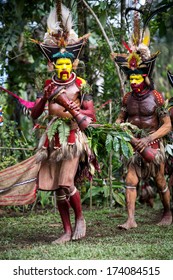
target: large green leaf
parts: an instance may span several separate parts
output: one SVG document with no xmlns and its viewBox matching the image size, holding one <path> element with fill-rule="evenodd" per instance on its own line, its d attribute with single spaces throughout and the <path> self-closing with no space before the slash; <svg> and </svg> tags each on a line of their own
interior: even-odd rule
<svg viewBox="0 0 173 280">
<path fill-rule="evenodd" d="M 67 142 L 67 137 L 68 137 L 70 132 L 70 128 L 69 125 L 66 124 L 65 120 L 58 119 L 54 121 L 48 129 L 47 133 L 48 137 L 49 140 L 51 141 L 54 135 L 58 132 L 59 134 L 59 138 L 60 144 L 62 144 L 66 142 Z"/>
<path fill-rule="evenodd" d="M 85 195 L 82 200 L 82 204 L 86 199 L 90 198 L 90 190 L 93 198 L 94 197 L 104 192 L 104 191 L 103 187 L 97 186 L 92 186 L 91 190 L 90 188 L 89 188 L 87 193 Z"/>
<path fill-rule="evenodd" d="M 53 122 L 49 128 L 48 127 L 47 133 L 49 141 L 51 141 L 56 132 L 57 132 L 58 128 L 62 121 L 58 119 L 57 120 Z"/>
<path fill-rule="evenodd" d="M 129 158 L 129 148 L 127 144 L 129 142 L 125 142 L 122 138 L 121 143 L 121 147 L 122 153 L 125 158 Z"/>
<path fill-rule="evenodd" d="M 115 198 L 115 202 L 122 206 L 125 206 L 125 196 L 121 193 L 114 192 L 112 193 L 114 200 Z"/>
<path fill-rule="evenodd" d="M 60 144 L 62 144 L 66 142 L 67 142 L 67 138 L 69 135 L 70 131 L 70 127 L 64 122 L 63 122 L 59 125 L 58 129 L 59 135 Z"/>
<path fill-rule="evenodd" d="M 120 146 L 119 139 L 115 136 L 113 139 L 113 149 L 116 153 L 117 152 L 120 150 Z"/>
<path fill-rule="evenodd" d="M 112 149 L 113 145 L 113 138 L 111 134 L 108 134 L 106 138 L 105 146 L 108 153 L 110 153 Z"/>
</svg>

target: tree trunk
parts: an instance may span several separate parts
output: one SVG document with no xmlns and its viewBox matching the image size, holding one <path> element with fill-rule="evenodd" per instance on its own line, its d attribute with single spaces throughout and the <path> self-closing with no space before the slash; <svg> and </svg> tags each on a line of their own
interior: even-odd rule
<svg viewBox="0 0 173 280">
<path fill-rule="evenodd" d="M 121 42 L 123 39 L 126 27 L 125 26 L 125 16 L 126 2 L 125 0 L 121 0 L 121 32 L 122 30 L 121 35 Z"/>
<path fill-rule="evenodd" d="M 82 1 L 78 1 L 77 5 L 78 23 L 78 36 L 80 37 L 88 33 L 87 20 L 87 13 L 88 13 L 86 8 L 83 2 Z M 90 72 L 87 66 L 88 59 L 89 55 L 89 43 L 87 43 L 83 49 L 81 54 L 80 56 L 81 60 L 83 60 L 85 64 L 85 73 L 87 77 L 91 76 L 89 74 Z"/>
</svg>

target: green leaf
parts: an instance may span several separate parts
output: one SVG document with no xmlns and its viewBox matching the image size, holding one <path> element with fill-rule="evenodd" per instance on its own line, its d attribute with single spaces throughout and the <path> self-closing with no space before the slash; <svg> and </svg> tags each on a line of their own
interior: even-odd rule
<svg viewBox="0 0 173 280">
<path fill-rule="evenodd" d="M 134 150 L 131 144 L 129 142 L 127 143 L 129 151 L 129 155 L 131 158 L 132 154 L 133 156 Z"/>
<path fill-rule="evenodd" d="M 111 134 L 108 134 L 106 138 L 105 146 L 108 153 L 110 153 L 112 149 L 113 145 L 112 146 L 113 142 L 113 138 Z"/>
<path fill-rule="evenodd" d="M 104 195 L 105 198 L 109 197 L 109 186 L 108 185 L 104 185 L 103 187 Z"/>
<path fill-rule="evenodd" d="M 120 150 L 120 146 L 119 139 L 116 137 L 114 137 L 113 142 L 113 149 L 115 152 L 119 152 Z"/>
<path fill-rule="evenodd" d="M 92 197 L 94 197 L 104 192 L 103 187 L 98 186 L 100 187 L 92 186 L 91 190 L 90 188 L 89 188 L 87 193 L 85 195 L 82 200 L 82 204 L 86 199 L 90 198 L 90 190 L 92 194 Z"/>
<path fill-rule="evenodd" d="M 98 146 L 96 142 L 92 149 L 96 156 L 98 156 L 97 146 Z"/>
<path fill-rule="evenodd" d="M 70 132 L 70 128 L 69 125 L 66 124 L 65 120 L 58 119 L 52 123 L 47 132 L 48 138 L 50 142 L 54 136 L 58 131 L 59 134 L 59 138 L 60 144 L 62 144 L 66 142 Z"/>
<path fill-rule="evenodd" d="M 113 197 L 118 204 L 122 206 L 125 206 L 125 198 L 124 194 L 115 192 L 112 193 Z"/>
<path fill-rule="evenodd" d="M 62 120 L 56 119 L 58 120 L 54 121 L 48 129 L 47 133 L 49 141 L 51 141 L 53 137 L 57 131 L 58 127 L 62 122 Z"/>
<path fill-rule="evenodd" d="M 59 125 L 58 130 L 59 134 L 59 138 L 60 144 L 64 144 L 63 143 L 67 142 L 67 139 L 69 135 L 70 131 L 70 127 L 64 122 L 63 122 Z"/>
<path fill-rule="evenodd" d="M 122 154 L 125 156 L 123 157 L 129 158 L 129 151 L 128 142 L 125 142 L 123 139 L 121 142 L 121 146 Z"/>
</svg>

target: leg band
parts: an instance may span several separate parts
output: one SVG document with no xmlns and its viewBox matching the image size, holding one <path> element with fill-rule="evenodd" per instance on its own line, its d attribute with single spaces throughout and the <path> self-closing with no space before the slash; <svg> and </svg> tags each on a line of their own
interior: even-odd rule
<svg viewBox="0 0 173 280">
<path fill-rule="evenodd" d="M 137 187 L 128 185 L 124 187 L 127 189 L 137 189 L 135 188 Z"/>
<path fill-rule="evenodd" d="M 77 191 L 77 190 L 76 186 L 73 191 L 70 193 L 70 197 L 74 195 Z"/>
<path fill-rule="evenodd" d="M 168 189 L 168 186 L 166 186 L 164 190 L 160 191 L 160 193 L 166 193 Z"/>
<path fill-rule="evenodd" d="M 66 195 L 60 195 L 62 196 L 58 195 L 57 197 L 57 201 L 61 201 L 66 199 Z"/>
</svg>

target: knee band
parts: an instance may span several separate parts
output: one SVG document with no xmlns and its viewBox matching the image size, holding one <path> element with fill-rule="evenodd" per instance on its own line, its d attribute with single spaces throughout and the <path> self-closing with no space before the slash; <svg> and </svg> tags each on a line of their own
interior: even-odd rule
<svg viewBox="0 0 173 280">
<path fill-rule="evenodd" d="M 77 191 L 77 188 L 75 186 L 74 189 L 69 195 L 70 197 L 74 195 Z"/>
<path fill-rule="evenodd" d="M 57 197 L 57 201 L 67 200 L 66 199 L 66 195 L 58 195 Z"/>
<path fill-rule="evenodd" d="M 136 186 L 134 186 L 126 185 L 125 188 L 128 189 L 136 189 Z"/>
<path fill-rule="evenodd" d="M 166 193 L 168 189 L 168 186 L 166 186 L 162 191 L 161 189 L 160 193 Z"/>
</svg>

